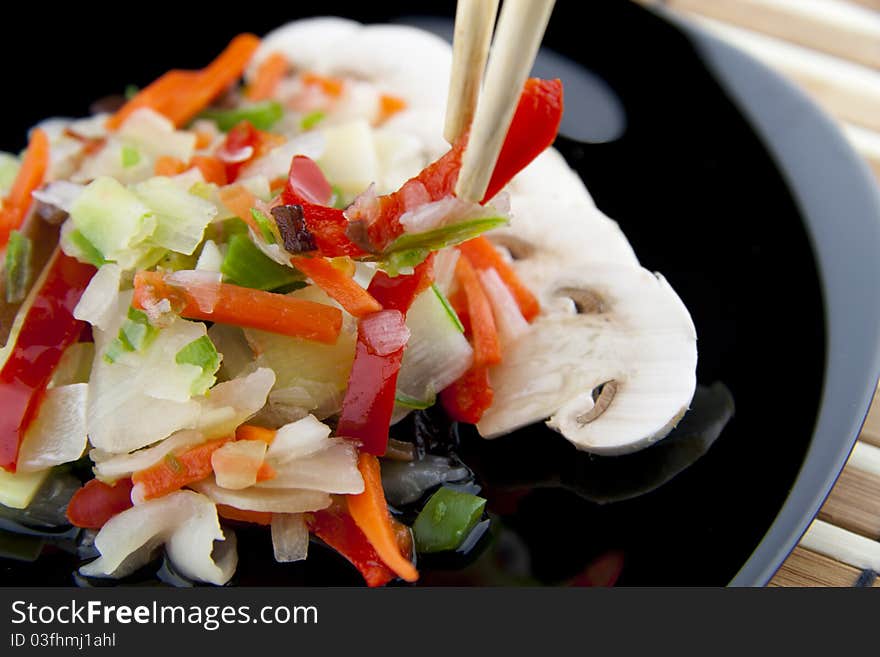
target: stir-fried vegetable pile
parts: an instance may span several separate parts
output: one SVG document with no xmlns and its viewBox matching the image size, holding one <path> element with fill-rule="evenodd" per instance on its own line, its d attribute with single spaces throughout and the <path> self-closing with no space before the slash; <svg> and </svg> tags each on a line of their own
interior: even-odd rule
<svg viewBox="0 0 880 657">
<path fill-rule="evenodd" d="M 415 553 L 457 549 L 484 514 L 485 499 L 442 486 L 425 504 L 411 529 L 389 512 L 382 470 L 410 471 L 399 497 L 412 502 L 450 477 L 455 465 L 412 464 L 412 451 L 389 441 L 389 427 L 413 410 L 439 405 L 455 420 L 476 423 L 493 400 L 489 369 L 504 359 L 505 344 L 526 330 L 540 310 L 536 299 L 484 233 L 507 223 L 503 186 L 554 140 L 562 114 L 562 90 L 559 81 L 528 80 L 483 204 L 466 203 L 453 195 L 467 134 L 431 163 L 411 137 L 388 128 L 389 120 L 407 109 L 407 101 L 363 80 L 318 75 L 277 51 L 251 63 L 260 39 L 243 34 L 202 71 L 172 70 L 133 95 L 115 111 L 80 120 L 47 122 L 34 129 L 23 157 L 0 156 L 0 246 L 4 251 L 5 343 L 0 359 L 0 505 L 24 511 L 66 464 L 85 465 L 89 480 L 70 498 L 65 515 L 73 526 L 91 530 L 99 557 L 80 568 L 85 576 L 121 578 L 152 560 L 161 545 L 179 573 L 198 581 L 223 584 L 236 570 L 233 525 L 250 522 L 270 528 L 277 561 L 303 560 L 314 535 L 349 559 L 371 586 L 416 578 Z M 253 69 L 246 85 L 239 82 L 250 63 Z"/>
</svg>

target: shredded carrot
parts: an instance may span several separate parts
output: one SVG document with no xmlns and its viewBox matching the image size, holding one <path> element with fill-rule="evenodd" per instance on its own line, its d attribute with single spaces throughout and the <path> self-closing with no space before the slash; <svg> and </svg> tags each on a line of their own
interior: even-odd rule
<svg viewBox="0 0 880 657">
<path fill-rule="evenodd" d="M 237 184 L 220 189 L 218 195 L 222 203 L 239 218 L 246 222 L 257 234 L 260 234 L 260 229 L 252 217 L 251 210 L 256 204 L 256 197 L 242 186 Z"/>
<path fill-rule="evenodd" d="M 273 442 L 277 432 L 275 430 L 253 425 L 244 424 L 237 427 L 235 434 L 236 440 L 258 440 L 264 442 L 269 445 Z"/>
<path fill-rule="evenodd" d="M 154 166 L 154 173 L 158 176 L 174 176 L 184 172 L 187 168 L 186 164 L 178 158 L 171 156 L 161 156 L 156 159 Z"/>
<path fill-rule="evenodd" d="M 219 186 L 225 186 L 227 182 L 226 165 L 218 158 L 206 156 L 193 156 L 190 161 L 190 167 L 195 167 L 200 170 L 206 182 L 216 184 Z"/>
<path fill-rule="evenodd" d="M 4 248 L 8 242 L 10 233 L 21 226 L 26 216 L 31 203 L 31 195 L 42 183 L 49 165 L 49 140 L 47 134 L 41 129 L 34 129 L 31 134 L 29 144 L 23 161 L 9 193 L 3 201 L 0 211 L 0 249 Z"/>
<path fill-rule="evenodd" d="M 458 245 L 461 252 L 475 269 L 480 270 L 494 268 L 514 297 L 524 318 L 530 322 L 539 314 L 540 310 L 539 302 L 532 292 L 524 285 L 510 265 L 503 259 L 500 253 L 487 238 L 481 236 Z"/>
<path fill-rule="evenodd" d="M 162 461 L 132 475 L 132 480 L 142 500 L 154 499 L 175 491 L 187 485 L 204 479 L 212 473 L 211 457 L 214 451 L 231 440 L 231 437 L 224 437 L 207 442 L 189 449 L 178 455 L 168 454 Z"/>
<path fill-rule="evenodd" d="M 184 125 L 206 107 L 216 97 L 241 77 L 242 73 L 260 42 L 259 38 L 251 34 L 243 34 L 234 38 L 223 52 L 207 67 L 199 71 L 170 71 L 142 90 L 107 121 L 107 127 L 112 130 L 118 129 L 127 118 L 139 108 L 148 107 L 163 114 L 178 127 Z"/>
<path fill-rule="evenodd" d="M 314 73 L 304 73 L 301 77 L 301 81 L 306 85 L 319 87 L 324 94 L 333 98 L 337 98 L 342 95 L 344 88 L 344 82 L 342 79 L 326 76 L 319 75 Z"/>
<path fill-rule="evenodd" d="M 272 516 L 272 512 L 265 512 L 239 509 L 225 504 L 216 504 L 218 515 L 226 519 L 262 525 L 271 525 Z"/>
<path fill-rule="evenodd" d="M 367 314 L 380 311 L 382 307 L 370 293 L 359 285 L 347 272 L 337 267 L 328 259 L 320 257 L 294 256 L 290 259 L 294 266 L 307 276 L 320 288 L 336 301 L 347 311 L 356 317 L 362 317 Z"/>
<path fill-rule="evenodd" d="M 387 120 L 397 113 L 403 110 L 407 107 L 406 101 L 396 96 L 388 94 L 382 94 L 379 99 L 380 107 L 379 122 L 381 123 Z"/>
<path fill-rule="evenodd" d="M 364 480 L 365 488 L 363 493 L 347 496 L 348 510 L 355 522 L 386 565 L 404 580 L 411 582 L 418 580 L 418 572 L 412 563 L 402 555 L 397 538 L 397 534 L 387 507 L 382 485 L 379 461 L 375 456 L 363 452 L 359 454 L 358 467 Z"/>
<path fill-rule="evenodd" d="M 459 258 L 456 264 L 455 274 L 458 282 L 466 297 L 471 339 L 474 349 L 474 367 L 481 367 L 496 364 L 501 361 L 501 352 L 500 343 L 491 305 L 474 269 L 466 258 Z"/>
<path fill-rule="evenodd" d="M 269 55 L 258 67 L 254 79 L 249 88 L 247 94 L 249 99 L 253 101 L 260 101 L 268 99 L 273 95 L 278 85 L 286 74 L 289 68 L 289 63 L 282 53 L 276 52 Z"/>
<path fill-rule="evenodd" d="M 199 284 L 196 288 L 167 282 L 164 275 L 158 272 L 141 271 L 136 274 L 133 304 L 138 309 L 150 307 L 164 299 L 168 299 L 174 311 L 187 318 L 257 329 L 329 344 L 335 344 L 341 330 L 342 314 L 338 308 L 288 296 L 224 283 Z M 205 305 L 205 297 L 213 299 L 213 307 L 209 308 Z"/>
<path fill-rule="evenodd" d="M 195 148 L 198 150 L 202 150 L 207 148 L 213 144 L 215 138 L 215 134 L 208 130 L 195 130 L 196 139 Z"/>
<path fill-rule="evenodd" d="M 256 481 L 259 482 L 267 481 L 275 478 L 277 473 L 270 465 L 264 462 L 261 465 L 257 472 Z"/>
</svg>

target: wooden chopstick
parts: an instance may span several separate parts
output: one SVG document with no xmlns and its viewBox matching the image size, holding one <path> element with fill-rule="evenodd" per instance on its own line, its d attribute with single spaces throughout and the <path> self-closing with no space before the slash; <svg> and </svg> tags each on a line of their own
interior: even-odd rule
<svg viewBox="0 0 880 657">
<path fill-rule="evenodd" d="M 473 119 L 487 59 L 498 7 L 498 0 L 458 0 L 456 12 L 453 45 L 453 59 L 446 113 L 444 136 L 449 143 L 453 143 L 468 127 Z"/>
<path fill-rule="evenodd" d="M 532 67 L 556 0 L 504 0 L 497 27 L 491 46 L 483 88 L 478 100 L 468 143 L 463 156 L 462 166 L 455 191 L 456 197 L 478 203 L 485 193 L 527 77 Z"/>
</svg>

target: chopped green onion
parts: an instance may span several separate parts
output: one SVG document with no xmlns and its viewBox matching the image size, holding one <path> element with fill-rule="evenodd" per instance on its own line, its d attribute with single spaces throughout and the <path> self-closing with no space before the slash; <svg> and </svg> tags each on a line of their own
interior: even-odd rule
<svg viewBox="0 0 880 657">
<path fill-rule="evenodd" d="M 309 130 L 315 127 L 315 126 L 326 118 L 326 113 L 320 110 L 316 110 L 306 115 L 301 119 L 300 124 L 302 130 Z"/>
<path fill-rule="evenodd" d="M 405 233 L 399 237 L 386 248 L 385 254 L 422 249 L 433 251 L 472 239 L 483 233 L 508 223 L 508 217 L 488 217 L 463 221 L 439 228 L 419 233 Z"/>
<path fill-rule="evenodd" d="M 131 145 L 123 145 L 121 151 L 122 167 L 129 168 L 135 166 L 140 162 L 141 158 L 139 151 Z"/>
<path fill-rule="evenodd" d="M 138 86 L 133 84 L 130 84 L 125 87 L 124 91 L 124 95 L 126 100 L 130 100 L 138 94 L 140 90 Z"/>
<path fill-rule="evenodd" d="M 270 244 L 275 244 L 277 241 L 274 231 L 272 229 L 272 220 L 264 214 L 255 208 L 251 208 L 251 213 L 260 230 L 262 236 L 265 241 Z"/>
<path fill-rule="evenodd" d="M 201 368 L 202 374 L 192 383 L 192 395 L 203 395 L 216 381 L 215 375 L 220 366 L 222 358 L 208 336 L 202 336 L 185 346 L 176 354 L 175 363 L 182 365 L 188 364 Z"/>
<path fill-rule="evenodd" d="M 441 487 L 428 501 L 418 516 L 413 526 L 413 532 L 417 551 L 421 553 L 437 552 L 457 549 L 478 522 L 486 505 L 486 499 L 446 487 Z"/>
<path fill-rule="evenodd" d="M 407 274 L 411 273 L 413 268 L 423 262 L 432 252 L 428 249 L 413 249 L 411 250 L 399 251 L 388 253 L 380 262 L 380 268 L 390 276 L 394 277 L 404 273 Z"/>
<path fill-rule="evenodd" d="M 30 264 L 32 249 L 31 240 L 18 231 L 14 229 L 10 234 L 5 257 L 5 293 L 7 303 L 18 303 L 24 300 L 27 293 L 28 284 L 31 274 Z"/>
<path fill-rule="evenodd" d="M 424 400 L 407 395 L 397 390 L 395 397 L 395 402 L 400 406 L 414 410 L 424 410 L 431 407 L 436 403 L 436 396 Z"/>
<path fill-rule="evenodd" d="M 302 282 L 304 277 L 300 272 L 295 269 L 280 264 L 270 259 L 244 234 L 234 234 L 229 240 L 227 250 L 220 271 L 229 282 L 245 287 L 263 290 L 273 290 Z"/>
<path fill-rule="evenodd" d="M 226 133 L 242 121 L 247 120 L 258 130 L 268 130 L 283 117 L 284 111 L 282 105 L 276 101 L 264 101 L 239 108 L 231 109 L 207 109 L 201 113 L 200 118 L 212 120 L 216 122 L 219 129 Z"/>
<path fill-rule="evenodd" d="M 432 288 L 449 316 L 459 331 L 459 332 L 464 333 L 465 329 L 460 319 L 447 298 L 435 283 L 432 283 Z"/>
<path fill-rule="evenodd" d="M 151 324 L 148 317 L 143 311 L 133 308 L 129 308 L 127 317 L 120 328 L 117 336 L 107 349 L 104 356 L 105 361 L 112 363 L 119 359 L 123 354 L 142 350 L 148 346 L 155 338 L 159 330 Z"/>
</svg>

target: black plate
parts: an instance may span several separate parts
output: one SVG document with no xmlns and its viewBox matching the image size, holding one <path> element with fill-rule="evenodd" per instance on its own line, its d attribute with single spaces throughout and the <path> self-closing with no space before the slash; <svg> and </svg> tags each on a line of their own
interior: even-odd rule
<svg viewBox="0 0 880 657">
<path fill-rule="evenodd" d="M 872 282 L 880 279 L 880 203 L 870 176 L 830 122 L 787 83 L 735 50 L 621 0 L 595 0 L 589 3 L 559 2 L 545 44 L 558 53 L 542 60 L 540 73 L 561 75 L 569 94 L 565 131 L 601 144 L 561 138 L 558 146 L 583 178 L 598 206 L 620 223 L 644 266 L 664 273 L 692 312 L 699 336 L 699 381 L 725 383 L 736 403 L 736 415 L 703 458 L 663 486 L 636 498 L 606 504 L 560 487 L 519 486 L 515 495 L 501 492 L 529 453 L 519 448 L 531 437 L 551 441 L 555 463 L 575 462 L 566 444 L 539 428 L 488 445 L 462 431 L 462 455 L 478 463 L 506 531 L 468 572 L 468 583 L 567 582 L 598 556 L 623 564 L 619 585 L 760 585 L 766 583 L 808 525 L 842 468 L 867 408 L 879 368 L 880 316 Z M 199 67 L 237 31 L 264 32 L 297 16 L 291 11 L 238 17 L 212 14 L 209 30 L 196 19 L 148 16 L 118 32 L 78 27 L 74 43 L 62 16 L 40 36 L 49 44 L 67 43 L 71 56 L 54 62 L 50 86 L 30 75 L 8 80 L 21 102 L 6 115 L 3 148 L 21 148 L 25 129 L 45 114 L 84 115 L 91 100 L 135 82 L 143 84 L 171 67 Z M 345 563 L 316 548 L 305 565 L 270 566 L 271 549 L 265 534 L 244 532 L 238 584 L 328 584 L 357 582 Z M 5 562 L 2 569 L 5 584 L 70 584 L 70 558 L 58 554 L 32 566 Z M 413 12 L 413 3 L 383 3 L 382 10 L 323 1 L 320 13 L 345 15 L 367 21 L 386 21 Z M 565 478 L 604 476 L 587 456 Z M 659 451 L 639 468 L 661 470 L 668 455 Z M 425 11 L 451 16 L 449 4 L 422 3 Z M 443 562 L 425 583 L 450 582 Z M 576 70 L 578 61 L 605 82 Z M 14 58 L 5 44 L 5 62 Z"/>
</svg>

